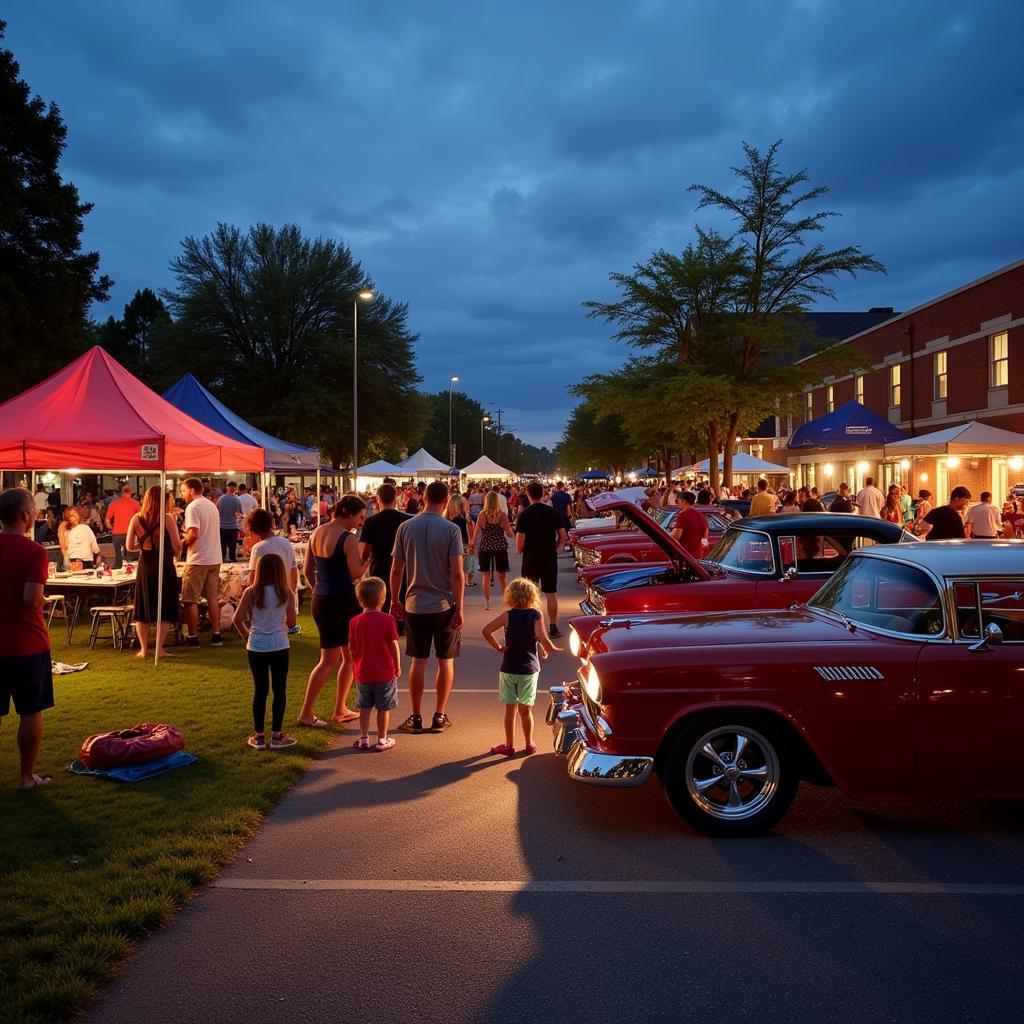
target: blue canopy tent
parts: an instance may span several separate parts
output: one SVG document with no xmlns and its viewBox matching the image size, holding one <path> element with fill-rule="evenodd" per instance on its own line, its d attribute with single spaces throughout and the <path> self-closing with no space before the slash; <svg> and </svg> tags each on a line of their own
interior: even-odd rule
<svg viewBox="0 0 1024 1024">
<path fill-rule="evenodd" d="M 611 478 L 611 474 L 605 471 L 599 470 L 590 470 L 580 474 L 575 479 L 584 480 L 606 480 Z"/>
<path fill-rule="evenodd" d="M 906 438 L 906 434 L 887 420 L 856 401 L 849 401 L 828 414 L 806 422 L 795 430 L 787 446 L 788 450 L 797 450 L 818 448 L 883 446 Z"/>
<path fill-rule="evenodd" d="M 632 472 L 627 475 L 639 478 L 659 477 L 661 474 L 656 470 L 648 466 Z"/>
</svg>

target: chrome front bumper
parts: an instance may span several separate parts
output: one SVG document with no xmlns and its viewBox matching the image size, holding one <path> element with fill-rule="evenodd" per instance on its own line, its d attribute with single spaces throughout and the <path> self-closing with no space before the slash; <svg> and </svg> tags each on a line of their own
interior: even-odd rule
<svg viewBox="0 0 1024 1024">
<path fill-rule="evenodd" d="M 654 759 L 650 757 L 628 757 L 603 752 L 587 745 L 588 732 L 597 733 L 594 725 L 590 720 L 587 710 L 571 686 L 551 687 L 551 697 L 545 720 L 553 727 L 555 752 L 567 757 L 567 771 L 571 779 L 588 784 L 608 786 L 637 786 L 645 783 L 653 768 Z"/>
</svg>

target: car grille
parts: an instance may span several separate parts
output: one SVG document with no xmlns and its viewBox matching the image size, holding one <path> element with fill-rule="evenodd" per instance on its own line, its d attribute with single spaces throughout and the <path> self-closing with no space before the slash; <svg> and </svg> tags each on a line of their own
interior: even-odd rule
<svg viewBox="0 0 1024 1024">
<path fill-rule="evenodd" d="M 590 606 L 593 610 L 593 614 L 604 614 L 606 607 L 603 597 L 600 592 L 593 588 L 587 588 L 587 600 Z"/>
<path fill-rule="evenodd" d="M 593 550 L 580 548 L 576 557 L 577 562 L 581 565 L 595 565 L 600 564 L 600 556 Z"/>
</svg>

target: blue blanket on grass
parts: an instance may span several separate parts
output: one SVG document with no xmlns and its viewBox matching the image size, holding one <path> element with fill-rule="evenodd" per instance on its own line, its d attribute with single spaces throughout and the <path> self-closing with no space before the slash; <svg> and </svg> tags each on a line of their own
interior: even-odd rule
<svg viewBox="0 0 1024 1024">
<path fill-rule="evenodd" d="M 144 764 L 110 769 L 90 769 L 77 759 L 68 764 L 68 771 L 74 774 L 101 777 L 127 782 L 135 782 L 144 780 L 192 763 L 199 759 L 194 755 L 181 750 L 171 754 Z"/>
</svg>

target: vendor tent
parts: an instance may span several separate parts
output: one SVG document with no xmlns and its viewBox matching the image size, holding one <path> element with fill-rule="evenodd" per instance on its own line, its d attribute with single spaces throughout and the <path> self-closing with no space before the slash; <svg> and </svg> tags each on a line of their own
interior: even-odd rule
<svg viewBox="0 0 1024 1024">
<path fill-rule="evenodd" d="M 657 470 L 647 466 L 633 471 L 628 475 L 639 478 L 659 477 L 661 475 Z"/>
<path fill-rule="evenodd" d="M 789 474 L 790 470 L 788 466 L 774 464 L 745 453 L 736 453 L 733 457 L 732 470 L 734 474 Z M 704 474 L 709 473 L 710 460 L 706 459 L 688 469 Z M 721 455 L 717 463 L 720 470 L 724 468 L 724 459 Z"/>
<path fill-rule="evenodd" d="M 515 475 L 509 470 L 502 467 L 486 456 L 482 456 L 461 471 L 462 475 L 469 477 L 487 478 L 492 479 L 510 477 Z"/>
<path fill-rule="evenodd" d="M 427 476 L 448 475 L 450 468 L 447 464 L 441 462 L 428 453 L 425 448 L 421 448 L 414 454 L 399 464 L 399 468 L 404 475 L 411 476 L 422 475 Z"/>
<path fill-rule="evenodd" d="M 385 460 L 377 460 L 377 461 L 358 468 L 358 476 L 373 477 L 398 477 L 402 475 L 403 471 L 400 467 Z"/>
<path fill-rule="evenodd" d="M 606 480 L 611 478 L 612 474 L 602 470 L 590 470 L 578 475 L 575 479 L 584 480 Z"/>
<path fill-rule="evenodd" d="M 804 423 L 795 430 L 787 446 L 789 450 L 818 448 L 859 447 L 887 445 L 905 438 L 906 434 L 887 420 L 855 401 L 848 401 L 830 413 Z"/>
<path fill-rule="evenodd" d="M 265 450 L 265 470 L 270 471 L 309 472 L 315 474 L 320 467 L 320 455 L 316 449 L 293 444 L 266 433 L 240 417 L 216 398 L 190 373 L 186 373 L 162 396 L 174 406 L 200 422 L 222 434 L 247 444 L 254 444 Z"/>
<path fill-rule="evenodd" d="M 1024 455 L 1024 435 L 975 421 L 971 421 L 930 433 L 909 438 L 889 444 L 885 453 L 890 456 L 961 455 L 989 456 Z"/>
</svg>

